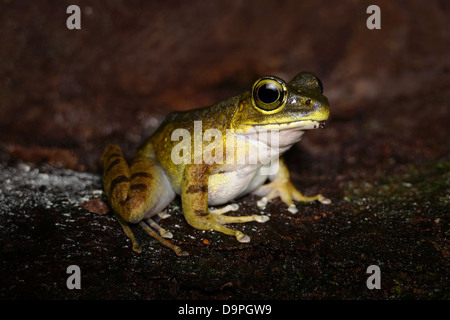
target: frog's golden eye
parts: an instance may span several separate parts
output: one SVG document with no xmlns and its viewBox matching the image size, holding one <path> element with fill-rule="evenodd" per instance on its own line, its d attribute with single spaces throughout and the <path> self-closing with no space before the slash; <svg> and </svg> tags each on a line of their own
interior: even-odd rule
<svg viewBox="0 0 450 320">
<path fill-rule="evenodd" d="M 286 85 L 283 80 L 275 77 L 270 76 L 266 76 L 256 81 L 252 89 L 252 100 L 253 104 L 256 108 L 265 112 L 274 112 L 285 104 L 287 96 L 287 90 Z"/>
</svg>

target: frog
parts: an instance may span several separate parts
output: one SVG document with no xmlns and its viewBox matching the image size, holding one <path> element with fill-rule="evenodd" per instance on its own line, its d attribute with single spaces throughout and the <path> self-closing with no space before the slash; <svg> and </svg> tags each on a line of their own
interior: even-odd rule
<svg viewBox="0 0 450 320">
<path fill-rule="evenodd" d="M 293 184 L 283 154 L 302 138 L 306 131 L 323 127 L 330 115 L 330 106 L 327 98 L 323 93 L 323 85 L 317 76 L 310 72 L 300 72 L 288 82 L 276 76 L 270 75 L 261 77 L 240 94 L 221 100 L 213 105 L 192 110 L 171 112 L 156 130 L 139 148 L 134 158 L 128 164 L 120 147 L 115 144 L 108 145 L 102 154 L 103 172 L 103 185 L 108 203 L 123 230 L 131 241 L 133 252 L 143 251 L 132 230 L 131 225 L 140 225 L 145 232 L 179 256 L 186 256 L 190 254 L 172 242 L 173 234 L 160 226 L 156 217 L 164 218 L 168 216 L 166 209 L 176 197 L 180 197 L 182 210 L 186 222 L 195 229 L 218 232 L 235 237 L 239 243 L 249 243 L 251 237 L 229 225 L 250 222 L 266 223 L 270 217 L 264 214 L 240 215 L 226 213 L 240 209 L 235 200 L 249 194 L 256 195 L 258 207 L 263 207 L 274 198 L 280 197 L 293 214 L 297 211 L 294 201 L 301 202 L 317 201 L 323 204 L 329 204 L 331 200 L 320 194 L 305 197 Z M 240 152 L 247 161 L 219 161 L 214 157 L 195 158 L 196 150 L 191 153 L 189 148 L 180 151 L 181 136 L 174 137 L 174 132 L 191 133 L 186 139 L 187 146 L 207 147 L 214 140 L 216 146 L 222 146 L 229 156 Z M 278 133 L 278 143 L 271 144 L 267 136 L 263 139 L 257 138 L 268 130 Z M 257 161 L 249 161 L 257 151 L 271 150 L 258 157 Z M 234 148 L 226 141 L 232 138 L 240 142 L 240 148 Z M 200 134 L 192 134 L 201 123 Z M 181 161 L 174 159 L 174 155 L 184 155 Z M 275 170 L 267 169 L 276 162 Z M 212 128 L 217 135 L 208 135 Z"/>
</svg>

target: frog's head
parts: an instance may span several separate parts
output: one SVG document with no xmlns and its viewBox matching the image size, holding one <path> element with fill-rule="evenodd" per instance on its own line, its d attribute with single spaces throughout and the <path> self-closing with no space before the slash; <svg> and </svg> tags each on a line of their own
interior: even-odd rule
<svg viewBox="0 0 450 320">
<path fill-rule="evenodd" d="M 322 94 L 323 90 L 321 82 L 314 74 L 307 72 L 301 72 L 288 83 L 277 77 L 273 76 L 266 76 L 257 80 L 253 85 L 252 90 L 243 94 L 238 107 L 231 120 L 231 127 L 239 132 L 244 133 L 249 129 L 284 130 L 290 129 L 299 130 L 305 130 L 319 128 L 329 116 L 330 110 L 327 98 Z"/>
</svg>

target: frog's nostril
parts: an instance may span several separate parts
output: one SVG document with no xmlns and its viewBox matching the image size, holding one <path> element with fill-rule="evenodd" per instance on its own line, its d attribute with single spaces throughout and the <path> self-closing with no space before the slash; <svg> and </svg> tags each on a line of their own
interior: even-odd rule
<svg viewBox="0 0 450 320">
<path fill-rule="evenodd" d="M 322 129 L 326 128 L 326 121 L 320 121 L 320 125 L 319 125 L 321 129 L 322 127 Z"/>
</svg>

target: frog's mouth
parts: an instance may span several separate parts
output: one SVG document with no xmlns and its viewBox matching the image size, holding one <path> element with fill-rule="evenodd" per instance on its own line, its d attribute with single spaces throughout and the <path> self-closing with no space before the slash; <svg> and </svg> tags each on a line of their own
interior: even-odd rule
<svg viewBox="0 0 450 320">
<path fill-rule="evenodd" d="M 296 121 L 281 123 L 272 123 L 261 125 L 245 125 L 236 131 L 237 136 L 245 136 L 250 141 L 261 143 L 266 146 L 273 149 L 274 147 L 277 151 L 276 154 L 281 154 L 287 150 L 292 145 L 301 139 L 306 130 L 310 130 L 325 127 L 325 121 L 305 120 L 299 120 L 301 121 Z"/>
<path fill-rule="evenodd" d="M 278 123 L 270 123 L 262 125 L 256 125 L 248 124 L 244 125 L 242 129 L 244 132 L 248 129 L 252 129 L 257 131 L 266 130 L 291 130 L 289 129 L 298 130 L 310 130 L 320 128 L 326 128 L 326 120 L 321 121 L 311 120 L 301 120 L 297 121 Z"/>
</svg>

